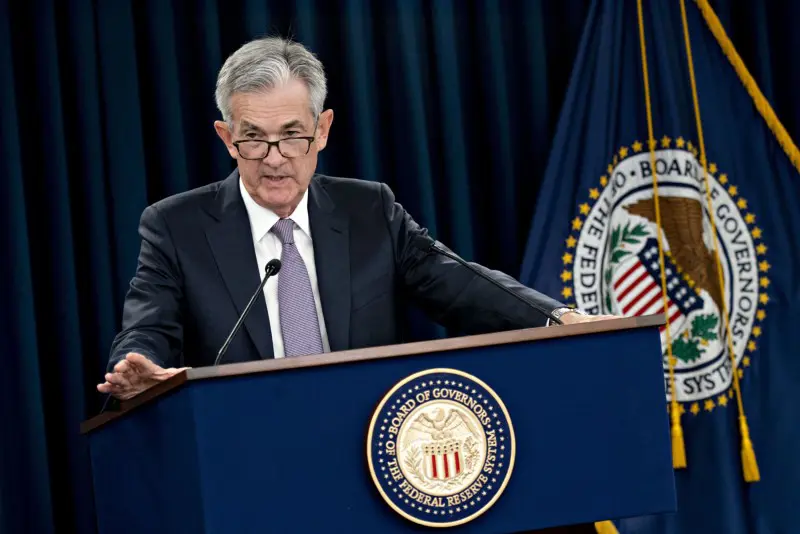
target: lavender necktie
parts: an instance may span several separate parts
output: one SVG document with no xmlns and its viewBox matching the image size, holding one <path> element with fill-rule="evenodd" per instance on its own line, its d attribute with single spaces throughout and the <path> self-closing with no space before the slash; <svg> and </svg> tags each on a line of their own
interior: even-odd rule
<svg viewBox="0 0 800 534">
<path fill-rule="evenodd" d="M 323 353 L 323 348 L 315 302 L 307 269 L 294 241 L 293 229 L 295 224 L 292 219 L 279 219 L 270 230 L 282 240 L 281 269 L 278 275 L 278 296 L 280 320 L 284 346 L 284 352 L 286 357 Z"/>
</svg>

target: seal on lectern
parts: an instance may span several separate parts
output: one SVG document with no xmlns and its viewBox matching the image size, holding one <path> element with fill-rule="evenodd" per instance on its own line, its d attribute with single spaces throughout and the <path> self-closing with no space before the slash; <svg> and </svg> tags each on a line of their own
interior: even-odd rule
<svg viewBox="0 0 800 534">
<path fill-rule="evenodd" d="M 439 368 L 418 372 L 396 383 L 377 406 L 370 423 L 367 440 L 367 458 L 372 479 L 383 498 L 397 513 L 414 522 L 431 527 L 449 527 L 466 523 L 481 515 L 494 504 L 503 492 L 512 472 L 515 458 L 515 438 L 512 423 L 506 407 L 496 393 L 480 379 L 459 370 Z"/>
</svg>

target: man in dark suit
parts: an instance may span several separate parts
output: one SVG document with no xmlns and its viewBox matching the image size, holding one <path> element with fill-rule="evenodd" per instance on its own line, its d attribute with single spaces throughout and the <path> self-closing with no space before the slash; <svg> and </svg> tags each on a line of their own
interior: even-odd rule
<svg viewBox="0 0 800 534">
<path fill-rule="evenodd" d="M 319 61 L 301 45 L 272 38 L 249 42 L 227 59 L 219 74 L 216 97 L 223 119 L 214 126 L 238 168 L 225 180 L 159 201 L 145 210 L 140 221 L 141 246 L 139 264 L 125 302 L 122 330 L 112 344 L 108 373 L 98 390 L 126 400 L 184 368 L 209 365 L 261 280 L 268 260 L 280 257 L 282 265 L 278 276 L 270 278 L 222 363 L 309 354 L 397 343 L 399 339 L 397 322 L 400 300 L 412 301 L 441 324 L 469 334 L 545 325 L 550 317 L 565 323 L 596 320 L 522 285 L 505 274 L 474 265 L 479 270 L 546 312 L 542 313 L 447 257 L 426 251 L 427 231 L 414 221 L 384 184 L 315 174 L 318 153 L 326 147 L 334 112 L 323 108 L 326 92 L 325 74 Z"/>
</svg>

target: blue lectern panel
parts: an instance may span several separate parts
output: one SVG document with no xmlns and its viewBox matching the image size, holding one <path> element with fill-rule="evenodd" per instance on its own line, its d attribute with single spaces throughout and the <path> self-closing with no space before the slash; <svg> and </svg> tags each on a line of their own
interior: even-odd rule
<svg viewBox="0 0 800 534">
<path fill-rule="evenodd" d="M 621 336 L 610 334 L 307 369 L 192 383 L 203 489 L 210 532 L 405 532 L 424 529 L 395 514 L 379 495 L 369 476 L 365 454 L 367 428 L 376 404 L 397 381 L 417 371 L 435 367 L 450 367 L 470 373 L 487 383 L 503 399 L 515 428 L 517 447 L 516 465 L 505 492 L 491 509 L 468 524 L 452 529 L 461 532 L 507 532 L 675 509 L 661 361 L 643 361 L 660 354 L 657 330 L 626 332 L 624 347 L 618 343 Z"/>
<path fill-rule="evenodd" d="M 493 507 L 469 523 L 447 529 L 453 532 L 501 533 L 675 510 L 675 498 L 658 329 L 652 328 L 559 339 L 190 382 L 187 387 L 95 432 L 91 439 L 96 486 L 114 490 L 97 496 L 101 532 L 291 533 L 298 532 L 392 533 L 431 530 L 401 517 L 384 501 L 371 480 L 366 460 L 366 437 L 373 410 L 390 388 L 409 375 L 426 369 L 446 367 L 472 374 L 492 388 L 505 404 L 516 433 L 516 462 L 507 487 Z M 137 506 L 127 505 L 125 499 L 136 500 Z"/>
<path fill-rule="evenodd" d="M 193 412 L 188 391 L 181 391 L 142 408 L 140 413 L 122 418 L 93 433 L 90 438 L 93 476 L 95 481 L 95 501 L 98 518 L 98 529 L 101 534 L 154 533 L 205 533 L 204 519 L 200 505 L 202 501 L 199 466 L 197 462 Z"/>
</svg>

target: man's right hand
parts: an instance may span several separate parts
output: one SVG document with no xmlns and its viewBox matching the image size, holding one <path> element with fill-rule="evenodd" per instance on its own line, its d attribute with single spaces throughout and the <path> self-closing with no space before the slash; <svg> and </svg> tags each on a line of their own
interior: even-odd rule
<svg viewBox="0 0 800 534">
<path fill-rule="evenodd" d="M 189 367 L 165 369 L 154 363 L 146 357 L 137 353 L 128 353 L 125 358 L 119 361 L 114 367 L 112 372 L 105 375 L 106 382 L 97 385 L 97 390 L 103 393 L 108 393 L 121 400 L 126 400 L 132 398 L 138 394 L 188 368 Z"/>
</svg>

